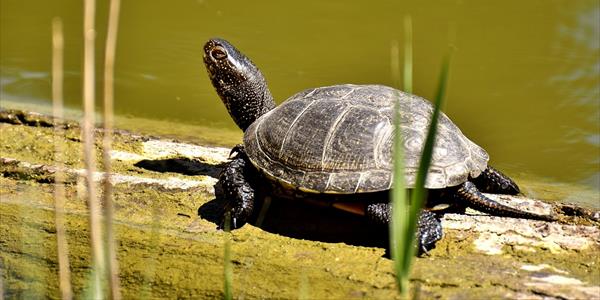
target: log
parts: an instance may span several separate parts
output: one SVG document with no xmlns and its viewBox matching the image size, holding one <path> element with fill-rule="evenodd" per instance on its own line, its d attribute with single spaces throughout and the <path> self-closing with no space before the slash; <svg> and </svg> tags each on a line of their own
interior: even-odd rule
<svg viewBox="0 0 600 300">
<path fill-rule="evenodd" d="M 228 234 L 215 228 L 223 206 L 214 197 L 214 185 L 219 172 L 228 159 L 229 149 L 137 134 L 118 129 L 111 154 L 114 172 L 111 177 L 116 208 L 115 221 L 122 292 L 125 298 L 152 297 L 217 298 L 223 295 L 224 244 L 227 239 L 231 241 L 234 297 L 255 298 L 398 298 L 391 261 L 386 254 L 387 232 L 376 232 L 361 218 L 331 209 L 324 209 L 293 201 L 273 201 L 262 223 L 249 225 Z M 418 288 L 421 298 L 449 298 L 592 299 L 600 295 L 600 212 L 573 204 L 549 202 L 522 196 L 487 195 L 501 202 L 538 213 L 560 215 L 558 222 L 550 222 L 491 216 L 472 210 L 460 214 L 448 213 L 442 218 L 445 236 L 432 251 L 416 259 L 411 284 Z M 88 284 L 90 261 L 89 234 L 81 154 L 78 124 L 72 121 L 55 121 L 44 115 L 22 111 L 1 110 L 0 115 L 0 252 L 1 292 L 8 297 L 55 297 L 59 295 L 52 191 L 56 172 L 66 172 L 67 203 L 66 208 L 67 233 L 73 285 L 76 295 L 84 295 Z M 64 143 L 66 162 L 64 166 L 56 166 L 52 154 L 54 142 Z M 66 132 L 63 137 L 54 137 L 53 126 L 62 126 Z M 103 181 L 103 172 L 98 172 L 93 179 Z M 98 129 L 97 139 L 104 134 Z"/>
</svg>

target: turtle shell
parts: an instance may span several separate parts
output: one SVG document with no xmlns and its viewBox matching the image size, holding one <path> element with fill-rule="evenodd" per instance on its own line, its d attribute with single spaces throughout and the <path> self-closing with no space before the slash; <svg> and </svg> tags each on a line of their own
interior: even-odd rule
<svg viewBox="0 0 600 300">
<path fill-rule="evenodd" d="M 400 106 L 402 136 L 404 149 L 406 187 L 414 187 L 419 162 L 433 108 L 427 100 L 389 87 L 378 85 L 337 85 L 306 90 L 293 96 L 276 108 L 257 119 L 245 132 L 244 141 L 247 155 L 254 166 L 269 177 L 278 181 L 287 187 L 315 193 L 337 193 L 342 194 L 375 192 L 391 189 L 393 170 L 394 109 L 397 102 Z M 466 138 L 459 129 L 445 114 L 441 112 L 432 160 L 425 188 L 436 189 L 459 185 L 471 177 L 476 177 L 486 168 L 489 157 L 486 151 Z"/>
</svg>

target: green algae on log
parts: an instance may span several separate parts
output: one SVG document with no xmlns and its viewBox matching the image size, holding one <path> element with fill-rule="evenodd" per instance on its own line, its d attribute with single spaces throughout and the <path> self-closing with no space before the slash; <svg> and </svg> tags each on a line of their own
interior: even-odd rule
<svg viewBox="0 0 600 300">
<path fill-rule="evenodd" d="M 222 164 L 226 161 L 230 149 L 197 145 L 117 131 L 112 155 L 115 174 L 112 178 L 116 210 L 115 221 L 122 292 L 125 298 L 220 298 L 223 292 L 223 235 L 232 234 L 233 297 L 262 298 L 397 298 L 391 261 L 384 256 L 385 250 L 357 238 L 358 232 L 385 239 L 386 235 L 371 234 L 360 221 L 337 211 L 318 210 L 296 203 L 274 202 L 261 229 L 251 225 L 229 233 L 218 231 L 214 222 L 219 213 L 212 188 Z M 598 212 L 573 205 L 551 203 L 520 197 L 506 197 L 497 200 L 545 212 L 553 211 L 562 215 L 560 223 L 493 217 L 470 211 L 465 214 L 446 214 L 443 220 L 446 236 L 429 255 L 416 260 L 412 284 L 420 286 L 421 298 L 522 298 L 533 299 L 552 298 L 571 299 L 592 298 L 600 293 L 600 225 Z M 33 113 L 12 111 L 10 119 L 0 112 L 0 268 L 5 297 L 58 297 L 56 245 L 53 218 L 53 143 L 52 118 Z M 64 171 L 68 174 L 66 216 L 73 286 L 76 295 L 83 295 L 90 266 L 87 209 L 83 197 L 80 132 L 75 122 L 62 122 L 67 134 L 58 141 L 65 143 L 67 162 Z M 328 226 L 341 221 L 345 226 Z M 96 180 L 103 180 L 100 172 Z"/>
</svg>

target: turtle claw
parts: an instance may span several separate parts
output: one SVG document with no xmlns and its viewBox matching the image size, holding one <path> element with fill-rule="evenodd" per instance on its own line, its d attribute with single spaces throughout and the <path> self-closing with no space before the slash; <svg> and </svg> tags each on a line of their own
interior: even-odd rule
<svg viewBox="0 0 600 300">
<path fill-rule="evenodd" d="M 245 152 L 243 144 L 236 144 L 231 150 L 229 155 L 229 159 L 231 159 L 235 158 L 240 154 Z"/>
<path fill-rule="evenodd" d="M 237 145 L 232 150 L 230 155 L 235 156 L 224 168 L 219 176 L 219 180 L 215 186 L 215 195 L 224 201 L 223 216 L 219 228 L 227 231 L 237 229 L 245 225 L 253 213 L 255 191 L 251 182 L 254 179 L 252 169 L 247 169 L 251 162 L 247 162 L 247 158 L 245 154 L 243 145 Z"/>
<path fill-rule="evenodd" d="M 231 230 L 231 219 L 232 221 L 231 214 L 228 212 L 226 212 L 223 216 L 217 227 L 218 230 L 229 231 Z M 228 225 L 229 223 L 229 227 Z"/>
<path fill-rule="evenodd" d="M 417 235 L 417 244 L 419 255 L 426 254 L 435 247 L 435 243 L 443 237 L 443 233 L 440 221 L 435 214 L 430 211 L 423 210 L 420 215 L 418 220 L 417 227 L 418 228 Z"/>
<path fill-rule="evenodd" d="M 418 219 L 416 237 L 416 249 L 419 255 L 426 254 L 435 247 L 436 242 L 440 240 L 443 236 L 443 232 L 441 222 L 436 214 L 428 210 L 422 210 L 419 215 Z M 388 226 L 391 221 L 391 207 L 390 203 L 374 203 L 367 206 L 365 214 L 368 219 L 375 224 Z"/>
<path fill-rule="evenodd" d="M 230 231 L 238 228 L 237 225 L 237 219 L 234 217 L 232 217 L 228 222 L 226 218 L 224 218 L 218 228 L 219 229 L 228 232 Z"/>
<path fill-rule="evenodd" d="M 246 219 L 248 219 L 242 214 L 244 213 L 236 213 L 235 209 L 232 209 L 232 210 L 225 213 L 218 226 L 217 229 L 227 231 L 229 231 L 237 229 L 241 227 L 247 223 Z"/>
</svg>

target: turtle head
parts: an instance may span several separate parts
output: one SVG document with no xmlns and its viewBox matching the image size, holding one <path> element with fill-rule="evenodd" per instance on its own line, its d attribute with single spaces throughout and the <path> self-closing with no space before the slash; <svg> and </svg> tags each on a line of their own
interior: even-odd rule
<svg viewBox="0 0 600 300">
<path fill-rule="evenodd" d="M 249 58 L 248 58 L 227 41 L 215 38 L 208 41 L 204 47 L 204 62 L 211 81 L 221 99 L 227 108 L 231 116 L 239 127 L 244 131 L 258 118 L 275 107 L 275 103 L 262 74 Z"/>
</svg>

